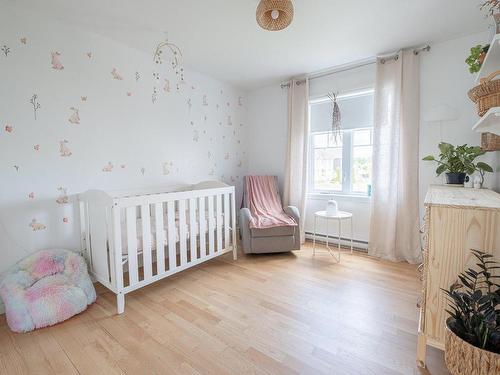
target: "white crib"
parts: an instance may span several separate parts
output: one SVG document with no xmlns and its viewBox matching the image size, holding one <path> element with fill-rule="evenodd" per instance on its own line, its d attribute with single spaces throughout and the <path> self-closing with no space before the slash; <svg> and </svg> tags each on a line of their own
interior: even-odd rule
<svg viewBox="0 0 500 375">
<path fill-rule="evenodd" d="M 125 294 L 181 271 L 216 257 L 232 251 L 234 260 L 237 256 L 236 239 L 235 188 L 218 182 L 207 182 L 185 188 L 153 189 L 140 191 L 110 192 L 91 190 L 79 195 L 82 253 L 87 259 L 91 275 L 98 281 L 117 295 L 117 310 L 119 315 L 124 312 Z"/>
</svg>

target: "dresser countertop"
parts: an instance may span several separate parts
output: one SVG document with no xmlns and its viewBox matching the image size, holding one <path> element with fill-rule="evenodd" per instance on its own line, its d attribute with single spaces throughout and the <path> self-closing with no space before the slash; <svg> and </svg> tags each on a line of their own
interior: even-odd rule
<svg viewBox="0 0 500 375">
<path fill-rule="evenodd" d="M 481 189 L 465 188 L 460 186 L 456 187 L 444 185 L 431 185 L 429 188 L 424 202 L 425 206 L 439 206 L 463 208 L 479 209 L 500 210 L 500 194 L 488 189 Z"/>
</svg>

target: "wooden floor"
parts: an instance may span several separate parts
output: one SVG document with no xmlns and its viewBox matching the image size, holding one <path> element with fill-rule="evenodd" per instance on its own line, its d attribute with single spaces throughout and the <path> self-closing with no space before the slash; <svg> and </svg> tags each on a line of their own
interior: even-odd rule
<svg viewBox="0 0 500 375">
<path fill-rule="evenodd" d="M 415 266 L 378 261 L 361 254 L 342 254 L 341 264 L 335 264 L 326 252 L 317 252 L 314 258 L 309 244 L 300 252 L 276 255 L 240 256 L 237 262 L 232 261 L 230 254 L 144 288 L 126 296 L 126 306 L 124 315 L 115 315 L 115 296 L 98 284 L 98 301 L 82 314 L 56 326 L 25 334 L 15 334 L 9 331 L 4 316 L 0 316 L 0 374 L 188 374 L 340 374 L 345 375 L 446 374 L 442 352 L 428 349 L 428 370 L 418 370 L 415 365 L 417 318 L 416 303 L 419 285 Z"/>
</svg>

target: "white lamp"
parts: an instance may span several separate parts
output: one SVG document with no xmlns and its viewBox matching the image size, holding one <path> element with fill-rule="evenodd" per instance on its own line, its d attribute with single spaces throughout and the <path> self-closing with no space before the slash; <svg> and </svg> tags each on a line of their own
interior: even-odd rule
<svg viewBox="0 0 500 375">
<path fill-rule="evenodd" d="M 442 133 L 442 123 L 457 120 L 459 116 L 456 109 L 446 104 L 433 105 L 423 120 L 429 123 L 436 123 L 439 125 L 440 137 L 440 142 L 444 141 L 443 140 Z"/>
</svg>

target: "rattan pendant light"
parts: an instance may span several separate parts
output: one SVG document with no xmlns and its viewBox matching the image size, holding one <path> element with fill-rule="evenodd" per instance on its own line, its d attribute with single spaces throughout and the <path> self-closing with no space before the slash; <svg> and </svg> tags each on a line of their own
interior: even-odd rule
<svg viewBox="0 0 500 375">
<path fill-rule="evenodd" d="M 294 13 L 294 8 L 291 0 L 261 0 L 257 8 L 256 15 L 257 23 L 264 29 L 271 31 L 276 31 L 284 29 L 290 25 L 293 19 Z"/>
</svg>

